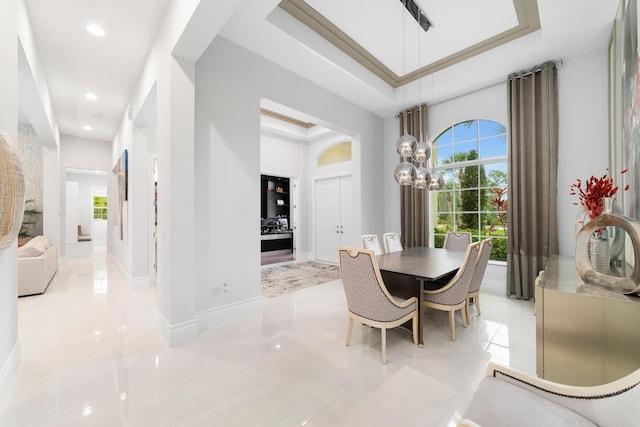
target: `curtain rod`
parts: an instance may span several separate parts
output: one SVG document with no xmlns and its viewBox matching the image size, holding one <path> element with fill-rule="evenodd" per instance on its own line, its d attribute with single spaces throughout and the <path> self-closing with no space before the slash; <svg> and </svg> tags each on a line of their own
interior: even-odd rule
<svg viewBox="0 0 640 427">
<path fill-rule="evenodd" d="M 542 66 L 547 63 L 553 63 L 556 69 L 557 70 L 561 68 L 563 64 L 563 60 L 562 59 L 558 59 L 553 61 L 548 61 L 538 66 L 533 67 L 532 69 L 527 71 L 523 71 L 519 73 L 510 73 L 509 78 L 513 77 L 514 78 L 518 78 L 525 77 L 540 71 L 542 70 Z"/>
</svg>

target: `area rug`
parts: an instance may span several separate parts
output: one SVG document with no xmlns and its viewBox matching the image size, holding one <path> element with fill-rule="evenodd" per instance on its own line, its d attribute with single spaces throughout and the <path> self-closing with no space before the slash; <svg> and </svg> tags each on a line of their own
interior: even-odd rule
<svg viewBox="0 0 640 427">
<path fill-rule="evenodd" d="M 294 263 L 261 269 L 262 296 L 269 298 L 307 288 L 339 279 L 339 267 L 331 264 L 314 261 L 305 261 L 307 262 Z"/>
</svg>

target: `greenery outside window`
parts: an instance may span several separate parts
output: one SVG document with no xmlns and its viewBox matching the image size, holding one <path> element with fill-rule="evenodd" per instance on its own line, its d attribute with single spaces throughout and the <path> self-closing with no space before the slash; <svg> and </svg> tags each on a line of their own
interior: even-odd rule
<svg viewBox="0 0 640 427">
<path fill-rule="evenodd" d="M 507 154 L 506 127 L 498 122 L 481 119 L 475 119 L 462 122 L 452 126 L 441 133 L 433 142 L 433 169 L 440 171 L 446 180 L 442 190 L 432 192 L 432 202 L 434 217 L 434 245 L 442 248 L 446 232 L 471 232 L 474 242 L 489 237 L 493 237 L 493 249 L 490 259 L 506 261 L 507 236 L 508 232 L 507 215 Z"/>
<path fill-rule="evenodd" d="M 93 220 L 107 220 L 107 197 L 94 196 L 93 209 Z"/>
</svg>

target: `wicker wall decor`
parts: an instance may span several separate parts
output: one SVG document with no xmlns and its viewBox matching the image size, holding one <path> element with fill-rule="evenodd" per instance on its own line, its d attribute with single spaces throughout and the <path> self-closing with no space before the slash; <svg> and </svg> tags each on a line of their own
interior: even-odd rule
<svg viewBox="0 0 640 427">
<path fill-rule="evenodd" d="M 15 243 L 17 237 L 22 223 L 24 210 L 25 196 L 25 184 L 22 166 L 16 148 L 11 143 L 8 136 L 0 130 L 0 248 L 6 248 Z"/>
</svg>

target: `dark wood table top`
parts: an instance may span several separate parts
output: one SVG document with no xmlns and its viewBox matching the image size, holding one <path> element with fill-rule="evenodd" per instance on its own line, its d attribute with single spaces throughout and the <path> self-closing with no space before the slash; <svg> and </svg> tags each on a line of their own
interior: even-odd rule
<svg viewBox="0 0 640 427">
<path fill-rule="evenodd" d="M 466 252 L 450 250 L 439 248 L 415 247 L 396 252 L 389 253 L 376 256 L 377 263 L 381 271 L 386 271 L 413 276 L 417 278 L 423 278 L 427 280 L 436 280 L 448 275 L 461 267 L 464 261 Z"/>
</svg>

